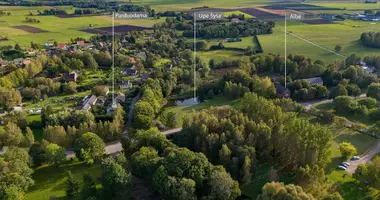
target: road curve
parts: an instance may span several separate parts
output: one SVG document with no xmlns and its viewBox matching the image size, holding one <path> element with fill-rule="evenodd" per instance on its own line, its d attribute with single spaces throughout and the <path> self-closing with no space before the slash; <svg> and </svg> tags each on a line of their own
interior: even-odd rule
<svg viewBox="0 0 380 200">
<path fill-rule="evenodd" d="M 362 164 L 366 164 L 368 162 L 379 152 L 380 152 L 380 142 L 378 142 L 370 151 L 365 154 L 358 160 L 353 161 L 349 161 L 350 165 L 347 169 L 347 173 L 351 175 L 355 172 L 358 166 Z"/>
</svg>

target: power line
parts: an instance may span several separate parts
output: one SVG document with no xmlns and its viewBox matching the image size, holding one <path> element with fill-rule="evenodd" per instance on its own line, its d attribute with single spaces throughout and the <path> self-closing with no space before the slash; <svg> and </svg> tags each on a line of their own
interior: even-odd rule
<svg viewBox="0 0 380 200">
<path fill-rule="evenodd" d="M 283 30 L 275 27 L 274 28 L 285 32 L 285 34 L 289 34 L 290 35 L 306 42 L 320 48 L 330 52 L 343 58 L 347 58 L 346 56 L 338 53 L 327 48 L 313 42 L 302 37 L 289 32 L 287 30 Z"/>
</svg>

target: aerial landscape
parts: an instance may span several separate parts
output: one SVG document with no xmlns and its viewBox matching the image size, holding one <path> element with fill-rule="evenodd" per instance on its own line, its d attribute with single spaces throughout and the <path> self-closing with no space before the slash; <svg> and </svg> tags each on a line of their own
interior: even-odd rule
<svg viewBox="0 0 380 200">
<path fill-rule="evenodd" d="M 372 0 L 115 0 L 0 0 L 0 200 L 196 200 L 380 200 L 380 1 Z"/>
</svg>

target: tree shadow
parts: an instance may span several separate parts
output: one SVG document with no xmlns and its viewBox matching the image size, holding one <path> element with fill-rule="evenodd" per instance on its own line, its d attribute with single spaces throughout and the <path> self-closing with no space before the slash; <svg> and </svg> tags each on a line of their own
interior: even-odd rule
<svg viewBox="0 0 380 200">
<path fill-rule="evenodd" d="M 344 161 L 344 159 L 339 157 L 334 157 L 336 158 L 332 158 L 331 161 L 326 167 L 325 173 L 328 174 L 332 173 L 339 165 L 340 163 Z"/>
</svg>

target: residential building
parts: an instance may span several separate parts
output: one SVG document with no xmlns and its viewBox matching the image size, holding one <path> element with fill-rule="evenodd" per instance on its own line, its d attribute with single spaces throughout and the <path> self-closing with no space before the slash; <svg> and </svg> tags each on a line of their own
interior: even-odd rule
<svg viewBox="0 0 380 200">
<path fill-rule="evenodd" d="M 377 69 L 375 67 L 371 66 L 362 66 L 362 69 L 370 73 L 372 73 Z"/>
<path fill-rule="evenodd" d="M 17 58 L 12 61 L 15 65 L 22 67 L 20 66 L 23 66 L 24 58 Z"/>
<path fill-rule="evenodd" d="M 98 99 L 95 95 L 92 95 L 92 96 L 86 99 L 82 105 L 83 105 L 81 109 L 82 110 L 90 110 L 92 107 L 93 106 L 95 105 Z"/>
<path fill-rule="evenodd" d="M 98 98 L 97 102 L 95 103 L 99 105 L 104 105 L 105 101 L 104 99 Z"/>
<path fill-rule="evenodd" d="M 331 20 L 331 21 L 336 20 L 336 15 L 334 15 L 323 13 L 325 14 L 321 14 L 320 16 L 322 19 Z"/>
<path fill-rule="evenodd" d="M 238 18 L 233 18 L 232 17 L 231 22 L 238 23 L 240 22 L 240 19 Z"/>
<path fill-rule="evenodd" d="M 289 98 L 291 94 L 291 92 L 286 88 L 278 82 L 275 82 L 274 85 L 276 89 L 276 96 L 279 98 Z"/>
<path fill-rule="evenodd" d="M 132 83 L 130 81 L 126 81 L 122 80 L 120 86 L 119 84 L 120 89 L 128 89 L 132 87 Z"/>
<path fill-rule="evenodd" d="M 150 78 L 150 75 L 148 74 L 142 74 L 141 76 L 141 80 L 144 81 L 145 81 Z"/>
<path fill-rule="evenodd" d="M 113 114 L 114 112 L 117 108 L 117 103 L 114 102 L 114 103 L 108 105 L 107 109 L 106 113 L 107 111 L 107 114 Z"/>
<path fill-rule="evenodd" d="M 84 41 L 77 41 L 76 45 L 77 43 L 77 45 L 82 47 L 83 45 L 84 47 L 85 43 Z"/>
<path fill-rule="evenodd" d="M 27 65 L 31 64 L 31 59 L 30 58 L 26 58 L 23 62 L 23 66 L 27 66 Z"/>
<path fill-rule="evenodd" d="M 323 81 L 321 77 L 312 77 L 314 78 L 303 79 L 301 79 L 309 82 L 311 86 L 314 85 L 323 85 L 324 82 Z"/>
<path fill-rule="evenodd" d="M 61 43 L 56 46 L 60 49 L 66 50 L 67 49 L 67 45 L 63 43 Z"/>
<path fill-rule="evenodd" d="M 78 74 L 74 71 L 70 73 L 65 73 L 64 75 L 64 79 L 68 82 L 72 81 L 76 82 L 78 77 Z"/>
<path fill-rule="evenodd" d="M 364 0 L 364 3 L 377 3 L 377 0 Z"/>
<path fill-rule="evenodd" d="M 362 68 L 363 70 L 369 72 L 370 73 L 372 73 L 377 69 L 373 66 L 368 66 L 365 62 L 361 61 L 360 60 L 359 64 Z"/>
<path fill-rule="evenodd" d="M 145 52 L 139 52 L 137 55 L 137 57 L 143 60 L 147 60 L 146 59 L 147 56 Z"/>
<path fill-rule="evenodd" d="M 77 47 L 73 45 L 67 48 L 67 50 L 71 52 L 78 50 L 77 49 Z"/>
<path fill-rule="evenodd" d="M 0 67 L 4 67 L 7 66 L 8 62 L 6 61 L 1 58 L 0 59 Z"/>
<path fill-rule="evenodd" d="M 132 76 L 136 76 L 138 72 L 137 71 L 137 70 L 132 67 L 133 68 L 127 69 L 124 73 L 125 75 Z"/>
<path fill-rule="evenodd" d="M 118 92 L 116 97 L 115 98 L 115 102 L 120 103 L 124 103 L 126 99 L 126 97 L 124 93 Z"/>
<path fill-rule="evenodd" d="M 21 112 L 22 111 L 22 107 L 20 106 L 14 106 L 10 109 L 13 111 L 17 111 Z"/>
</svg>

